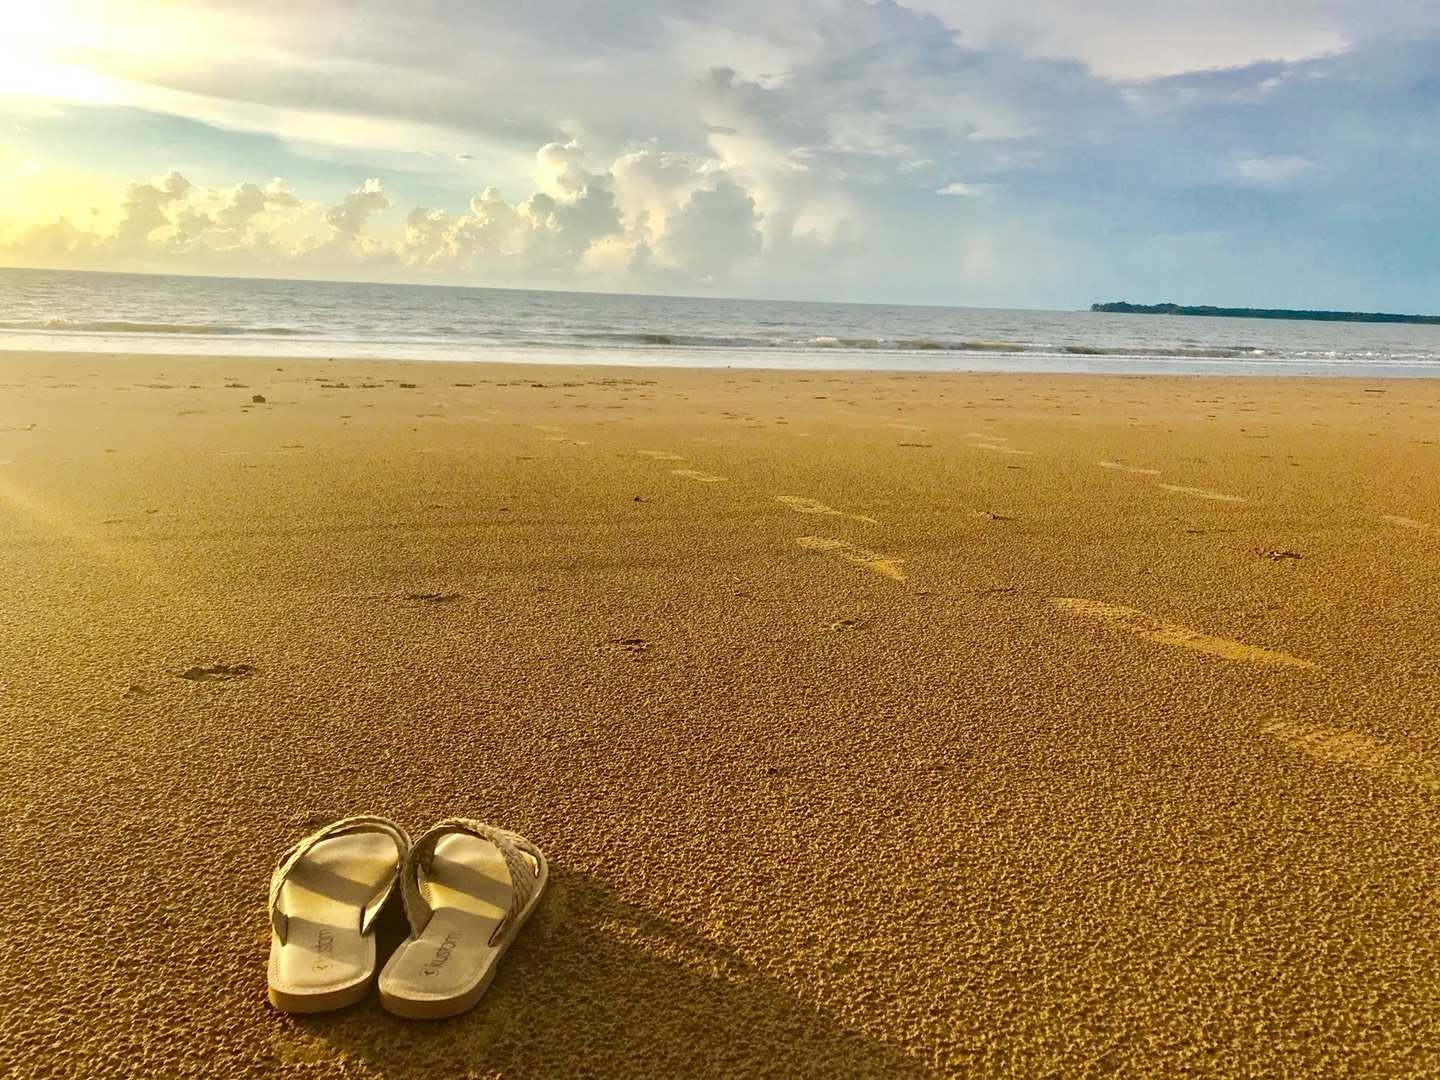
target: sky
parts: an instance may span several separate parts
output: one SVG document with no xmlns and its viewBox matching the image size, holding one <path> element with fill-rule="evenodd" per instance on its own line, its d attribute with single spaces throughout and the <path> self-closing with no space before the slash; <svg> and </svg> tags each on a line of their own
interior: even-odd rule
<svg viewBox="0 0 1440 1080">
<path fill-rule="evenodd" d="M 1063 309 L 1108 300 L 1440 312 L 1440 4 L 1432 0 L 684 0 L 385 0 L 0 0 L 0 265 L 132 271 Z"/>
</svg>

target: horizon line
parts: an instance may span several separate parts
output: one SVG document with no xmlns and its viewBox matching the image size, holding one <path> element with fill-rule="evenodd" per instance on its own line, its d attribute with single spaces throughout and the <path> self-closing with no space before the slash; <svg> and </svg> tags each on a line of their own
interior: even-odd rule
<svg viewBox="0 0 1440 1080">
<path fill-rule="evenodd" d="M 951 310 L 1085 313 L 1089 307 L 1063 308 L 1045 308 L 1014 306 L 985 306 L 956 304 L 819 299 L 790 297 L 766 298 L 715 294 L 631 292 L 592 289 L 459 284 L 382 279 L 357 279 L 314 277 L 278 277 L 238 274 L 212 274 L 143 270 L 108 270 L 59 267 L 0 265 L 0 272 L 76 274 L 81 275 L 174 278 L 214 281 L 242 281 L 251 282 L 408 287 L 438 289 L 592 296 L 738 302 L 770 304 L 814 304 L 861 307 L 892 307 Z"/>
</svg>

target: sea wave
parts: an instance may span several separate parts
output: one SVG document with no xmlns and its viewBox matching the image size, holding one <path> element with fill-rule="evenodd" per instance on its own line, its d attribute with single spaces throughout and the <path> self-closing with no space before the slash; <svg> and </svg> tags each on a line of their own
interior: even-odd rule
<svg viewBox="0 0 1440 1080">
<path fill-rule="evenodd" d="M 710 336 L 667 332 L 595 332 L 570 334 L 571 339 L 602 347 L 800 350 L 879 351 L 906 352 L 1028 353 L 1041 355 L 1120 356 L 1213 359 L 1261 358 L 1281 355 L 1278 351 L 1249 346 L 1142 346 L 1099 344 L 1058 344 L 1030 341 L 984 340 L 925 338 L 844 337 L 830 334 L 801 337 Z M 537 342 L 546 345 L 571 344 L 563 339 Z"/>
<path fill-rule="evenodd" d="M 288 336 L 313 336 L 315 332 L 291 327 L 275 326 L 241 326 L 221 324 L 194 324 L 113 320 L 90 321 L 52 318 L 41 320 L 0 320 L 0 330 L 31 331 L 46 331 L 60 333 L 118 333 L 148 335 L 247 336 L 281 337 Z"/>
<path fill-rule="evenodd" d="M 601 346 L 628 347 L 747 348 L 762 348 L 775 347 L 782 344 L 783 339 L 748 336 L 725 336 L 686 334 L 674 332 L 625 331 L 621 332 L 595 331 L 584 331 L 566 335 L 576 340 Z"/>
</svg>

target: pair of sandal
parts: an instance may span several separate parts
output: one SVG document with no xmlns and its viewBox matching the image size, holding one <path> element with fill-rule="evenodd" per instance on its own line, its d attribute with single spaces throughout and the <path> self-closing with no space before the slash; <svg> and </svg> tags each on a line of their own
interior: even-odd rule
<svg viewBox="0 0 1440 1080">
<path fill-rule="evenodd" d="M 495 975 L 496 966 L 539 901 L 548 880 L 548 865 L 540 849 L 522 836 L 468 818 L 444 819 L 413 842 L 403 828 L 382 817 L 358 816 L 339 820 L 298 842 L 283 855 L 271 878 L 268 907 L 272 935 L 269 962 L 269 1001 L 279 1009 L 296 1014 L 340 1009 L 363 998 L 375 977 L 377 958 L 374 922 L 398 886 L 411 932 L 385 965 L 377 981 L 381 1003 L 390 1012 L 407 1018 L 434 1019 L 457 1015 L 475 1005 Z"/>
</svg>

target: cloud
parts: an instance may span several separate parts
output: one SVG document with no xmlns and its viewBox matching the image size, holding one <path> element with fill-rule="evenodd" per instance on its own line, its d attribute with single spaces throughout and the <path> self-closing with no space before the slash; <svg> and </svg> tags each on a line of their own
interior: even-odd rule
<svg viewBox="0 0 1440 1080">
<path fill-rule="evenodd" d="M 21 232 L 0 245 L 0 251 L 46 265 L 194 271 L 274 272 L 345 276 L 378 272 L 421 280 L 477 280 L 495 283 L 568 283 L 589 277 L 602 284 L 647 281 L 714 283 L 762 248 L 761 216 L 750 193 L 709 159 L 646 150 L 623 155 L 607 168 L 593 171 L 579 143 L 547 143 L 535 153 L 531 194 L 512 203 L 493 186 L 472 197 L 462 213 L 415 204 L 395 220 L 399 207 L 380 178 L 367 179 L 329 206 L 302 199 L 285 180 L 242 181 L 226 188 L 199 188 L 180 173 L 125 187 L 117 227 L 109 233 L 77 226 L 65 218 Z"/>
<path fill-rule="evenodd" d="M 1241 181 L 1263 187 L 1285 187 L 1315 168 L 1315 162 L 1298 154 L 1277 155 L 1243 158 L 1233 163 L 1230 168 L 1230 173 Z"/>
<path fill-rule="evenodd" d="M 987 197 L 994 192 L 996 186 L 992 184 L 981 184 L 958 181 L 953 181 L 936 189 L 936 194 L 943 196 L 966 198 L 982 198 Z"/>
<path fill-rule="evenodd" d="M 471 200 L 468 213 L 459 216 L 418 208 L 409 214 L 401 254 L 407 265 L 437 271 L 481 274 L 503 270 L 524 276 L 526 280 L 590 276 L 612 282 L 664 279 L 673 282 L 715 282 L 744 258 L 759 251 L 762 243 L 754 199 L 710 159 L 653 150 L 632 151 L 619 157 L 606 170 L 593 172 L 579 143 L 572 142 L 543 145 L 536 154 L 533 180 L 536 190 L 524 199 L 511 204 L 492 186 Z"/>
<path fill-rule="evenodd" d="M 258 214 L 268 210 L 298 208 L 300 201 L 283 178 L 274 178 L 263 189 L 254 184 L 246 182 L 237 185 L 231 192 L 228 203 L 217 215 L 222 224 L 232 227 L 242 227 Z"/>
<path fill-rule="evenodd" d="M 512 147 L 578 138 L 610 154 L 631 140 L 657 138 L 681 150 L 695 150 L 694 97 L 686 85 L 709 66 L 728 66 L 747 78 L 777 84 L 843 40 L 843 28 L 920 19 L 978 53 L 1024 59 L 1059 59 L 1119 81 L 1273 61 L 1294 62 L 1343 51 L 1376 36 L 1434 29 L 1434 6 L 1412 0 L 1220 0 L 1158 4 L 1147 0 L 1032 0 L 907 0 L 905 6 L 856 0 L 636 0 L 625 4 L 577 0 L 552 0 L 545 4 L 458 4 L 445 0 L 418 0 L 399 6 L 316 0 L 304 4 L 204 3 L 188 6 L 182 19 L 168 0 L 66 0 L 64 17 L 42 18 L 26 29 L 37 38 L 14 45 L 17 58 L 94 77 L 41 80 L 54 88 L 95 86 L 105 99 L 335 145 L 417 147 L 427 132 L 441 152 L 473 149 L 460 134 Z M 485 64 L 474 63 L 475 42 L 485 43 Z"/>
<path fill-rule="evenodd" d="M 639 0 L 623 5 L 580 0 L 503 7 L 420 0 L 401 8 L 321 0 L 254 18 L 244 5 L 197 5 L 206 33 L 151 40 L 167 5 L 74 0 L 91 11 L 94 51 L 75 54 L 107 77 L 116 99 L 146 106 L 131 130 L 153 139 L 155 111 L 202 118 L 212 145 L 263 147 L 265 172 L 206 174 L 207 156 L 163 143 L 197 186 L 179 194 L 157 179 L 109 202 L 102 226 L 46 224 L 29 238 L 12 226 L 6 257 L 72 263 L 388 277 L 562 287 L 737 290 L 762 295 L 1074 306 L 1152 286 L 1204 299 L 1295 306 L 1430 306 L 1440 275 L 1422 241 L 1440 212 L 1440 193 L 1426 181 L 1440 152 L 1440 31 L 1414 0 L 1275 0 L 1262 11 L 1244 0 L 1156 7 L 1141 0 L 1038 0 L 1031 6 L 993 0 Z M 32 119 L 25 153 L 52 131 L 73 146 L 93 130 L 55 110 Z M 169 164 L 136 150 L 108 175 L 141 176 Z M 293 205 L 254 178 L 277 170 L 298 181 Z M 474 41 L 487 42 L 487 64 L 474 64 Z M 233 129 L 275 133 L 262 143 Z"/>
<path fill-rule="evenodd" d="M 726 273 L 746 258 L 759 254 L 763 241 L 754 199 L 732 181 L 723 180 L 714 187 L 696 190 L 671 218 L 663 239 L 662 249 L 682 274 L 710 281 Z"/>
<path fill-rule="evenodd" d="M 37 260 L 43 265 L 51 264 L 60 265 L 85 261 L 96 256 L 100 237 L 73 225 L 67 218 L 61 217 L 52 222 L 31 227 L 18 234 L 7 249 L 30 259 Z"/>
<path fill-rule="evenodd" d="M 1301 60 L 1334 52 L 1378 30 L 1406 25 L 1416 19 L 1416 6 L 1404 0 L 1270 0 L 1262 5 L 1249 0 L 1206 0 L 1202 3 L 1155 4 L 1149 0 L 1098 0 L 1080 5 L 1071 0 L 1032 0 L 1023 6 L 1004 0 L 912 0 L 911 6 L 934 14 L 965 31 L 967 40 L 979 48 L 1018 51 L 1030 56 L 1074 58 L 1107 77 L 1125 79 L 1146 78 L 1198 70 L 1241 66 L 1261 60 Z"/>
<path fill-rule="evenodd" d="M 134 253 L 143 250 L 153 232 L 172 225 L 166 209 L 184 197 L 191 188 L 190 182 L 181 174 L 173 171 L 161 180 L 128 185 L 122 200 L 120 225 L 111 240 L 114 247 L 122 253 Z"/>
<path fill-rule="evenodd" d="M 359 238 L 371 216 L 380 211 L 388 210 L 392 204 L 384 192 L 382 183 L 377 177 L 365 181 L 363 185 L 346 196 L 343 202 L 326 210 L 325 221 L 334 230 L 331 241 L 343 247 L 351 245 Z"/>
</svg>

